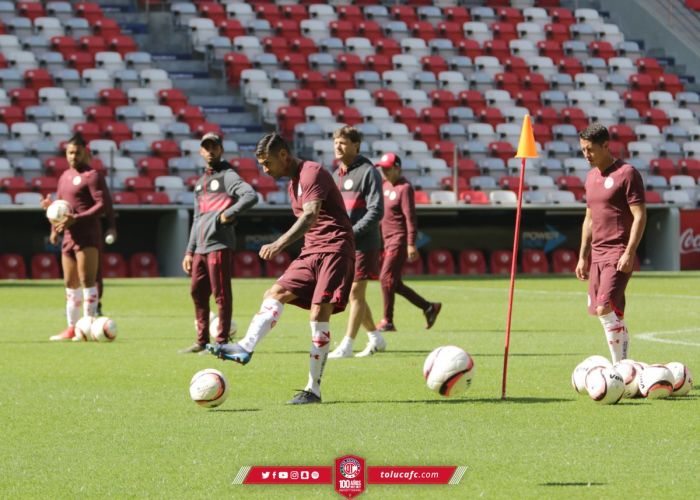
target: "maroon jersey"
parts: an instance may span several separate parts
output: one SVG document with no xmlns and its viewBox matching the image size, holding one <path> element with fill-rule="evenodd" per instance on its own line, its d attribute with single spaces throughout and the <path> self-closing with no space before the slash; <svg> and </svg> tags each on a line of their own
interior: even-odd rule
<svg viewBox="0 0 700 500">
<path fill-rule="evenodd" d="M 592 262 L 598 262 L 617 261 L 624 252 L 629 240 L 633 218 L 629 206 L 643 204 L 645 200 L 645 190 L 642 178 L 638 171 L 630 165 L 618 160 L 602 173 L 598 168 L 592 168 L 587 176 L 585 184 L 587 205 L 590 210 L 592 225 Z"/>
<path fill-rule="evenodd" d="M 80 247 L 93 246 L 100 247 L 101 237 L 101 226 L 99 218 L 105 209 L 105 193 L 109 192 L 104 179 L 100 173 L 88 166 L 82 166 L 77 169 L 70 168 L 63 173 L 59 179 L 57 190 L 57 199 L 62 199 L 69 203 L 73 210 L 75 222 L 71 227 L 65 230 L 64 241 L 64 246 L 69 242 L 78 242 Z M 108 193 L 107 200 L 111 200 Z"/>
<path fill-rule="evenodd" d="M 414 198 L 414 191 L 412 186 L 405 178 L 401 177 L 394 186 L 387 180 L 383 181 L 384 213 L 381 223 L 382 235 L 385 247 L 400 245 L 415 245 L 417 229 L 417 222 Z"/>
<path fill-rule="evenodd" d="M 300 256 L 319 253 L 342 253 L 349 256 L 354 256 L 355 249 L 352 225 L 345 209 L 343 199 L 330 173 L 317 163 L 303 160 L 296 175 L 289 180 L 288 188 L 293 214 L 297 217 L 302 216 L 304 203 L 319 200 L 323 201 L 316 223 L 305 233 L 304 244 Z"/>
</svg>

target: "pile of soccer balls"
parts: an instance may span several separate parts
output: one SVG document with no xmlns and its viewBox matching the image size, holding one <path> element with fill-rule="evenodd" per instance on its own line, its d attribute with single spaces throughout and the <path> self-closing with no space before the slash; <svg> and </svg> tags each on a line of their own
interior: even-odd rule
<svg viewBox="0 0 700 500">
<path fill-rule="evenodd" d="M 648 364 L 628 359 L 613 365 L 606 357 L 595 355 L 587 358 L 577 365 L 572 374 L 571 381 L 573 388 L 580 394 L 587 393 L 591 399 L 600 404 L 616 404 L 623 398 L 637 398 L 660 399 L 670 397 L 678 397 L 687 395 L 693 384 L 692 375 L 688 367 L 678 361 L 665 364 Z"/>
<path fill-rule="evenodd" d="M 97 317 L 84 316 L 76 323 L 74 328 L 75 332 L 75 337 L 71 340 L 76 341 L 84 341 L 113 342 L 117 335 L 117 325 L 113 320 L 105 316 Z"/>
</svg>

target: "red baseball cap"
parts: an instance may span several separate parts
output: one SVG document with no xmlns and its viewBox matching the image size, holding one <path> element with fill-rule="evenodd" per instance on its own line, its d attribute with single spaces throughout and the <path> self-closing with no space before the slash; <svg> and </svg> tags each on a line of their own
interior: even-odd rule
<svg viewBox="0 0 700 500">
<path fill-rule="evenodd" d="M 394 153 L 385 153 L 380 159 L 380 160 L 376 162 L 376 166 L 383 168 L 391 168 L 395 166 L 401 167 L 401 160 L 399 156 Z"/>
</svg>

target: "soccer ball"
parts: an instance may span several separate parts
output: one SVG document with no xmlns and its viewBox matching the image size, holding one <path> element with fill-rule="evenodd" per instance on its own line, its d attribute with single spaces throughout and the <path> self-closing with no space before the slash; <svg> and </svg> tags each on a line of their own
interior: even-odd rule
<svg viewBox="0 0 700 500">
<path fill-rule="evenodd" d="M 665 365 L 669 369 L 673 376 L 673 389 L 672 396 L 685 396 L 692 389 L 693 383 L 692 374 L 688 368 L 683 364 L 679 362 L 672 362 Z"/>
<path fill-rule="evenodd" d="M 222 372 L 215 369 L 204 369 L 194 374 L 190 382 L 189 392 L 192 400 L 200 406 L 208 408 L 213 408 L 222 404 L 226 399 L 228 395 L 228 384 Z"/>
<path fill-rule="evenodd" d="M 218 334 L 219 317 L 215 316 L 210 322 L 209 330 L 210 334 L 210 337 L 212 340 L 216 338 Z M 233 338 L 237 331 L 237 325 L 235 321 L 231 317 L 231 322 L 229 332 L 230 337 Z"/>
<path fill-rule="evenodd" d="M 671 371 L 665 365 L 657 364 L 649 366 L 643 370 L 640 378 L 639 385 L 641 395 L 649 399 L 659 399 L 668 397 L 673 391 L 674 377 Z"/>
<path fill-rule="evenodd" d="M 633 398 L 639 396 L 639 391 L 637 369 L 634 362 L 631 360 L 622 360 L 621 362 L 614 365 L 614 369 L 620 374 L 624 381 L 625 387 L 623 395 L 624 398 Z"/>
<path fill-rule="evenodd" d="M 111 319 L 102 315 L 94 320 L 91 327 L 91 336 L 93 340 L 101 342 L 110 342 L 115 339 L 118 331 L 116 323 Z"/>
<path fill-rule="evenodd" d="M 423 371 L 423 375 L 429 388 L 443 396 L 448 397 L 465 392 L 470 386 L 474 371 L 474 362 L 470 355 L 461 348 L 454 346 L 442 346 L 432 351 L 425 360 Z"/>
<path fill-rule="evenodd" d="M 64 200 L 56 200 L 50 204 L 46 211 L 46 216 L 49 221 L 54 225 L 58 224 L 64 221 L 67 215 L 72 213 L 72 207 Z"/>
<path fill-rule="evenodd" d="M 80 341 L 87 341 L 92 340 L 91 328 L 94 318 L 90 316 L 84 316 L 78 320 L 75 325 L 74 328 L 75 335 L 72 340 L 77 342 Z"/>
<path fill-rule="evenodd" d="M 586 392 L 585 383 L 585 379 L 588 372 L 595 367 L 610 367 L 611 365 L 607 358 L 598 355 L 594 355 L 587 358 L 576 366 L 576 367 L 572 373 L 571 380 L 572 387 L 580 394 L 584 394 Z"/>
<path fill-rule="evenodd" d="M 610 404 L 616 404 L 623 396 L 625 385 L 624 380 L 614 368 L 610 367 L 595 367 L 588 372 L 585 379 L 585 385 L 589 395 L 596 403 L 607 405 Z"/>
</svg>

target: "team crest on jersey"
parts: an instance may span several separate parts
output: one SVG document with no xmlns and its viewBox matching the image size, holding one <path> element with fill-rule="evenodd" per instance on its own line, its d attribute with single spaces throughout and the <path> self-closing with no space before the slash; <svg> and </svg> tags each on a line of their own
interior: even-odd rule
<svg viewBox="0 0 700 500">
<path fill-rule="evenodd" d="M 77 186 L 77 185 L 81 184 L 82 180 L 81 176 L 77 175 L 79 176 L 74 177 L 72 181 L 73 184 Z"/>
<path fill-rule="evenodd" d="M 215 179 L 216 180 L 212 180 L 210 184 L 210 189 L 211 191 L 215 191 L 218 190 L 219 186 L 219 181 Z"/>
<path fill-rule="evenodd" d="M 607 177 L 604 182 L 604 187 L 607 189 L 609 189 L 613 187 L 614 181 L 612 177 Z"/>
<path fill-rule="evenodd" d="M 397 195 L 396 191 L 391 191 L 389 195 L 389 199 L 393 201 L 394 200 L 396 199 Z"/>
<path fill-rule="evenodd" d="M 349 190 L 352 189 L 353 185 L 353 183 L 352 179 L 348 179 L 344 182 L 343 186 L 345 190 Z"/>
</svg>

